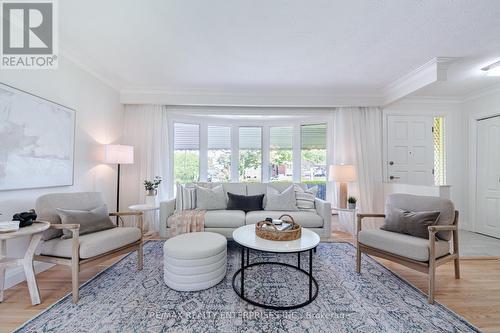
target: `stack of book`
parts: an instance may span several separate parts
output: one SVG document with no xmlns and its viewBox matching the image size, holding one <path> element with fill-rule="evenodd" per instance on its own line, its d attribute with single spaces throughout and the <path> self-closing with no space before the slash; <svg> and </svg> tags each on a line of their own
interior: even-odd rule
<svg viewBox="0 0 500 333">
<path fill-rule="evenodd" d="M 292 227 L 292 223 L 287 222 L 282 220 L 274 219 L 272 219 L 272 222 L 278 231 L 284 231 L 289 229 Z M 274 230 L 271 226 L 267 226 L 266 224 L 265 228 L 273 229 Z"/>
<path fill-rule="evenodd" d="M 19 230 L 19 221 L 6 221 L 4 222 L 0 222 L 0 233 L 14 232 L 18 230 Z"/>
</svg>

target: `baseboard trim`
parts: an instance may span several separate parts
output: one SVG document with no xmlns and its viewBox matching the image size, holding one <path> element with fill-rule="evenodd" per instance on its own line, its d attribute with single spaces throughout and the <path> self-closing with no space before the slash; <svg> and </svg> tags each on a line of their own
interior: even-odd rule
<svg viewBox="0 0 500 333">
<path fill-rule="evenodd" d="M 5 276 L 5 289 L 10 288 L 26 280 L 23 267 L 19 266 L 7 270 Z M 54 266 L 54 264 L 38 262 L 35 262 L 34 265 L 35 275 L 50 268 Z"/>
</svg>

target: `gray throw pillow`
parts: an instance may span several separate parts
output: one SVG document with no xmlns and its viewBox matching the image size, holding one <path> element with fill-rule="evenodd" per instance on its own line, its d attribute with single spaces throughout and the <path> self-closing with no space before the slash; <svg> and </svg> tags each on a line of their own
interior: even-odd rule
<svg viewBox="0 0 500 333">
<path fill-rule="evenodd" d="M 440 212 L 412 212 L 393 207 L 389 207 L 386 216 L 384 225 L 380 228 L 383 230 L 406 234 L 416 237 L 429 239 L 428 227 L 431 226 L 436 225 L 440 216 Z"/>
<path fill-rule="evenodd" d="M 62 224 L 80 224 L 79 235 L 81 235 L 114 228 L 115 226 L 109 217 L 107 206 L 105 205 L 88 211 L 84 210 L 78 210 L 56 209 L 61 219 Z M 70 230 L 63 229 L 63 239 L 72 238 L 72 234 Z"/>
<path fill-rule="evenodd" d="M 219 185 L 211 189 L 202 187 L 195 185 L 196 191 L 196 209 L 215 210 L 221 210 L 226 209 L 226 197 L 222 185 Z"/>
<path fill-rule="evenodd" d="M 292 185 L 286 189 L 281 193 L 276 189 L 271 186 L 267 186 L 266 203 L 265 210 L 270 211 L 298 211 L 297 204 L 296 206 L 296 201 L 294 185 Z"/>
</svg>

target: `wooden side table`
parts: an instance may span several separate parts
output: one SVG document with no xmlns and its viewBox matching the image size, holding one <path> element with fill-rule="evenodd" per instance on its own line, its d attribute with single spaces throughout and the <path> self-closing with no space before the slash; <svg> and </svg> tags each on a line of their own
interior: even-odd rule
<svg viewBox="0 0 500 333">
<path fill-rule="evenodd" d="M 3 295 L 5 279 L 5 272 L 6 268 L 20 265 L 23 266 L 31 299 L 33 306 L 41 303 L 39 292 L 34 273 L 33 258 L 36 249 L 41 239 L 43 231 L 47 230 L 50 226 L 49 222 L 36 221 L 30 226 L 18 229 L 18 231 L 5 233 L 0 233 L 0 302 L 3 302 Z M 24 257 L 20 259 L 16 258 L 6 258 L 6 241 L 9 239 L 19 238 L 17 237 L 30 237 L 29 245 L 25 253 Z"/>
<path fill-rule="evenodd" d="M 342 231 L 347 232 L 353 235 L 357 235 L 356 220 L 357 212 L 357 208 L 353 209 L 333 207 L 332 212 L 334 211 L 338 212 L 339 225 L 339 229 Z"/>
</svg>

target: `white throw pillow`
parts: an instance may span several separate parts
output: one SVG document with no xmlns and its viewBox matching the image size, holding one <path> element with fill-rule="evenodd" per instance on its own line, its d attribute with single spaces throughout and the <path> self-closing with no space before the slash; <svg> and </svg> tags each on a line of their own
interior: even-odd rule
<svg viewBox="0 0 500 333">
<path fill-rule="evenodd" d="M 265 210 L 272 211 L 298 211 L 296 204 L 294 185 L 292 185 L 286 189 L 281 193 L 276 189 L 271 186 L 267 186 L 266 203 Z"/>
<path fill-rule="evenodd" d="M 227 204 L 226 203 L 226 197 L 222 185 L 219 185 L 211 189 L 202 187 L 195 185 L 196 191 L 196 209 L 215 210 L 221 210 L 226 209 Z"/>
<path fill-rule="evenodd" d="M 319 190 L 318 185 L 305 190 L 299 185 L 295 185 L 295 189 L 296 203 L 298 209 L 305 211 L 316 211 L 315 206 L 315 200 L 318 190 Z"/>
<path fill-rule="evenodd" d="M 176 193 L 176 213 L 184 210 L 191 210 L 196 208 L 196 190 L 194 185 L 183 185 L 178 183 L 176 187 L 177 188 Z"/>
</svg>

